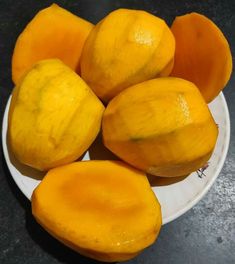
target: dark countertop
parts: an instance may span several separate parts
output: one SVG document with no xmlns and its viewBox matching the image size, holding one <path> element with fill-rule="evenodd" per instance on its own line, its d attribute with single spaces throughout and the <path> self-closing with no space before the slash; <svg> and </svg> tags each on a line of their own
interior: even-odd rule
<svg viewBox="0 0 235 264">
<path fill-rule="evenodd" d="M 231 139 L 229 151 L 225 164 L 216 182 L 204 198 L 188 212 L 176 220 L 164 226 L 156 243 L 136 258 L 127 263 L 168 264 L 192 264 L 196 263 L 207 264 L 235 264 L 235 258 L 235 88 L 235 76 L 233 71 L 233 76 L 224 93 L 229 107 L 231 122 Z M 11 178 L 1 150 L 0 185 L 0 264 L 7 264 L 49 264 L 60 263 L 75 264 L 98 263 L 79 255 L 62 245 L 44 231 L 34 220 L 31 214 L 30 203 L 19 190 Z M 175 16 L 194 11 L 207 15 L 221 28 L 230 43 L 233 54 L 235 55 L 235 0 L 181 1 L 173 0 L 163 1 L 124 1 L 104 0 L 100 1 L 84 0 L 68 1 L 64 0 L 55 2 L 86 19 L 96 23 L 110 11 L 120 7 L 126 7 L 146 10 L 163 18 L 170 24 Z M 0 0 L 0 73 L 1 123 L 6 102 L 13 86 L 11 80 L 11 56 L 15 40 L 26 24 L 38 10 L 49 5 L 54 1 Z"/>
</svg>

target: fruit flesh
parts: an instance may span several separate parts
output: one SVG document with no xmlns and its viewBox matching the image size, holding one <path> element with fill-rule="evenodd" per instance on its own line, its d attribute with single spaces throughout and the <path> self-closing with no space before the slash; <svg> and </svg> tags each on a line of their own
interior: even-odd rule
<svg viewBox="0 0 235 264">
<path fill-rule="evenodd" d="M 132 85 L 155 77 L 158 75 L 166 76 L 170 73 L 171 67 L 167 70 L 163 71 L 167 65 L 171 62 L 174 56 L 175 44 L 173 35 L 164 20 L 154 16 L 144 11 L 136 10 L 120 9 L 112 12 L 97 24 L 91 32 L 84 46 L 81 59 L 81 76 L 90 86 L 93 90 L 103 101 L 107 102 L 124 89 Z"/>
<path fill-rule="evenodd" d="M 102 261 L 121 261 L 129 259 L 154 242 L 159 232 L 161 225 L 161 213 L 160 206 L 148 182 L 146 175 L 121 162 L 113 161 L 89 161 L 85 162 L 78 162 L 54 169 L 48 172 L 48 173 L 39 186 L 34 192 L 32 198 L 32 211 L 38 222 L 50 233 L 61 241 L 61 242 L 83 254 Z"/>
<path fill-rule="evenodd" d="M 51 6 L 42 10 L 32 19 L 18 38 L 15 47 L 12 59 L 12 78 L 14 83 L 17 84 L 22 77 L 36 62 L 44 59 L 57 58 L 61 60 L 73 70 L 80 70 L 78 69 L 81 54 L 84 43 L 93 26 L 91 23 L 74 15 L 68 11 L 53 3 Z"/>
<path fill-rule="evenodd" d="M 218 133 L 218 129 L 208 108 L 196 86 L 194 84 L 182 79 L 169 77 L 170 78 L 160 78 L 144 82 L 129 88 L 122 92 L 109 103 L 104 113 L 102 124 L 103 140 L 106 147 L 119 157 L 135 167 L 157 176 L 174 177 L 188 174 L 198 169 L 206 163 L 210 156 L 214 148 Z"/>
<path fill-rule="evenodd" d="M 39 61 L 28 73 L 18 86 L 14 89 L 10 107 L 8 136 L 10 145 L 15 156 L 23 163 L 39 170 L 47 170 L 50 168 L 65 164 L 75 160 L 83 154 L 94 140 L 99 131 L 102 115 L 104 109 L 103 105 L 81 78 L 67 66 L 57 59 Z"/>
<path fill-rule="evenodd" d="M 217 26 L 210 20 L 204 16 L 196 13 L 191 13 L 176 18 L 172 25 L 171 29 L 175 37 L 176 42 L 175 61 L 171 76 L 180 77 L 195 83 L 200 90 L 207 103 L 212 101 L 226 85 L 231 75 L 232 69 L 232 57 L 228 42 L 223 34 Z"/>
</svg>

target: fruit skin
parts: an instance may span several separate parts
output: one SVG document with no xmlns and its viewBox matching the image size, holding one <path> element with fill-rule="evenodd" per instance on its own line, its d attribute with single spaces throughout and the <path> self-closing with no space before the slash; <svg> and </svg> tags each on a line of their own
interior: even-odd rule
<svg viewBox="0 0 235 264">
<path fill-rule="evenodd" d="M 14 89 L 11 102 L 9 114 L 9 122 L 8 133 L 9 143 L 15 156 L 23 163 L 39 170 L 45 170 L 74 161 L 84 153 L 96 137 L 100 129 L 101 120 L 104 109 L 102 104 L 92 91 L 80 77 L 68 67 L 60 61 L 56 59 L 39 61 L 25 76 L 19 84 Z"/>
<path fill-rule="evenodd" d="M 202 96 L 196 86 L 192 83 L 182 79 L 169 77 L 150 80 L 131 87 L 122 92 L 109 103 L 104 113 L 102 124 L 102 129 L 104 145 L 115 154 L 125 161 L 137 168 L 156 176 L 174 177 L 179 176 L 186 175 L 202 167 L 210 157 L 213 151 L 216 141 L 218 133 L 218 129 L 208 108 Z"/>
<path fill-rule="evenodd" d="M 32 197 L 32 212 L 38 223 L 44 227 L 50 234 L 66 245 L 86 256 L 102 261 L 110 262 L 127 260 L 135 256 L 148 246 L 154 242 L 157 237 L 160 230 L 162 221 L 160 205 L 151 188 L 145 174 L 119 161 L 85 161 L 77 162 L 50 170 L 40 184 L 35 190 Z"/>
<path fill-rule="evenodd" d="M 119 9 L 112 12 L 97 24 L 92 30 L 84 46 L 81 59 L 81 76 L 93 90 L 103 101 L 107 102 L 121 91 L 130 86 L 143 81 L 159 76 L 165 76 L 169 75 L 173 65 L 173 60 L 175 49 L 175 42 L 173 34 L 163 20 L 144 11 L 123 9 Z"/>
<path fill-rule="evenodd" d="M 14 83 L 17 84 L 22 77 L 37 61 L 45 59 L 56 58 L 61 60 L 72 69 L 79 71 L 79 63 L 82 50 L 85 41 L 93 26 L 91 23 L 71 13 L 55 4 L 52 4 L 51 6 L 40 11 L 36 15 L 29 23 L 17 39 L 12 59 L 12 78 Z"/>
<path fill-rule="evenodd" d="M 207 103 L 211 102 L 226 85 L 230 78 L 232 71 L 232 57 L 228 42 L 223 34 L 220 30 L 211 20 L 204 16 L 197 13 L 190 13 L 176 18 L 173 23 L 171 29 L 175 37 L 176 42 L 175 61 L 171 76 L 180 77 L 195 83 L 200 90 Z"/>
</svg>

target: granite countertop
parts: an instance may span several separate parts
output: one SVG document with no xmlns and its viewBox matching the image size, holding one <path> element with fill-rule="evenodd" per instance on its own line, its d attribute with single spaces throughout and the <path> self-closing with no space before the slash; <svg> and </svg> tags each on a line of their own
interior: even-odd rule
<svg viewBox="0 0 235 264">
<path fill-rule="evenodd" d="M 223 168 L 215 183 L 203 199 L 188 212 L 176 220 L 164 226 L 156 243 L 128 263 L 165 264 L 192 264 L 196 263 L 207 264 L 235 264 L 235 88 L 235 76 L 233 71 L 232 77 L 224 92 L 229 107 L 231 122 L 231 138 L 229 152 Z M 19 190 L 13 181 L 7 167 L 1 150 L 0 185 L 0 264 L 32 264 L 81 263 L 99 263 L 79 255 L 62 245 L 44 231 L 35 221 L 31 214 L 30 203 Z M 86 19 L 96 23 L 110 11 L 120 7 L 126 7 L 146 10 L 163 18 L 170 24 L 175 16 L 194 11 L 207 15 L 222 29 L 230 44 L 233 54 L 235 54 L 235 0 L 181 1 L 174 0 L 162 1 L 143 1 L 139 0 L 133 1 L 129 0 L 117 1 L 104 0 L 100 1 L 85 0 L 69 1 L 55 1 L 55 2 Z M 0 73 L 1 123 L 5 106 L 13 86 L 11 79 L 11 57 L 14 46 L 15 40 L 26 24 L 38 10 L 49 5 L 54 1 L 0 0 Z"/>
</svg>

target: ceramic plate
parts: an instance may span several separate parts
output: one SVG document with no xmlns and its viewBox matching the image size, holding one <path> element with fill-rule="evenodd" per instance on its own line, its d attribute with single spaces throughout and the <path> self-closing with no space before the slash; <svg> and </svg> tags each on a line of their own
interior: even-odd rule
<svg viewBox="0 0 235 264">
<path fill-rule="evenodd" d="M 207 167 L 191 174 L 186 178 L 175 181 L 175 179 L 166 180 L 163 178 L 158 179 L 154 178 L 149 179 L 152 183 L 152 188 L 159 200 L 162 207 L 163 223 L 165 224 L 177 218 L 188 210 L 197 203 L 210 188 L 222 169 L 226 156 L 228 150 L 230 134 L 230 124 L 228 108 L 222 92 L 209 106 L 215 120 L 219 127 L 219 135 L 215 149 Z M 27 198 L 30 199 L 33 191 L 43 177 L 43 175 L 35 170 L 21 164 L 14 159 L 8 146 L 7 141 L 8 112 L 10 103 L 10 98 L 5 109 L 3 123 L 2 136 L 3 150 L 7 165 L 15 182 Z M 83 160 L 96 159 L 115 159 L 115 157 L 103 147 L 100 139 L 98 138 L 92 146 L 89 151 L 85 153 Z"/>
</svg>

